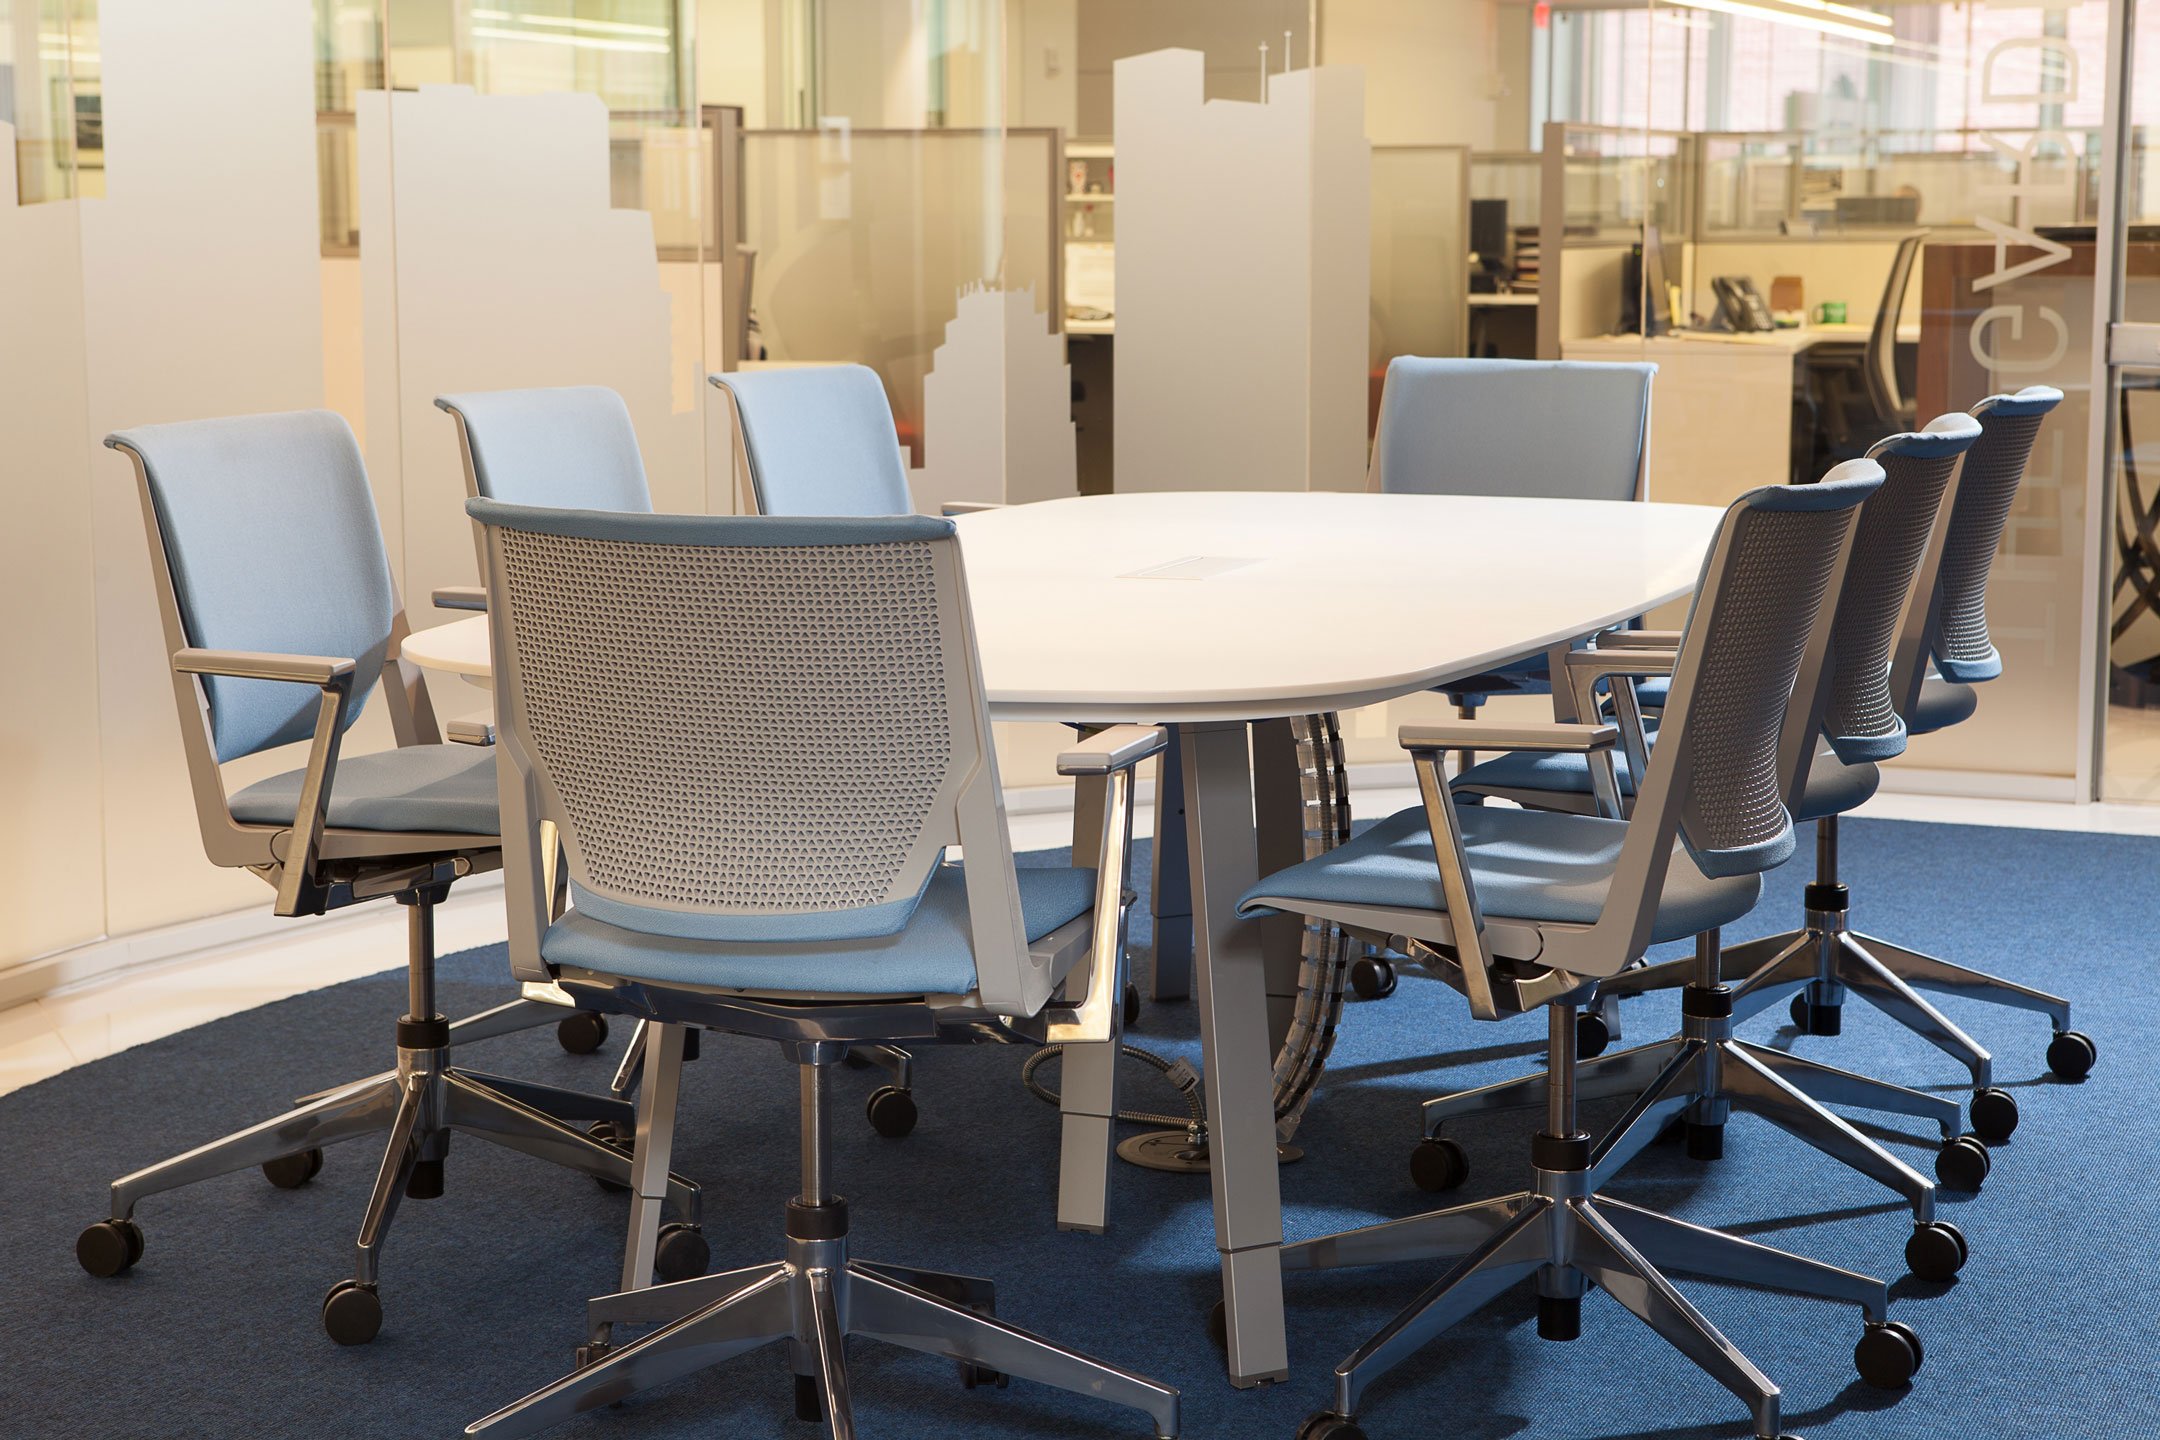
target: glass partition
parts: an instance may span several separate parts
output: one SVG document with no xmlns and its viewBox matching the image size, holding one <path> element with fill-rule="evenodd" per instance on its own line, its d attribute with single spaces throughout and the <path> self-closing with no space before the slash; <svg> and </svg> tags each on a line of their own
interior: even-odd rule
<svg viewBox="0 0 2160 1440">
<path fill-rule="evenodd" d="M 1453 356 L 1467 353 L 1467 307 L 1472 245 L 1469 224 L 1469 152 L 1461 146 L 1382 147 L 1372 152 L 1372 289 L 1368 413 L 1376 421 L 1380 390 L 1388 362 L 1398 355 Z"/>
<path fill-rule="evenodd" d="M 757 252 L 752 298 L 759 358 L 772 363 L 851 362 L 869 365 L 883 377 L 911 463 L 924 464 L 924 380 L 967 291 L 985 288 L 1024 293 L 1052 331 L 1061 327 L 1064 190 L 1060 134 L 1046 129 L 863 129 L 837 125 L 812 131 L 750 131 L 742 137 L 744 241 Z"/>
</svg>

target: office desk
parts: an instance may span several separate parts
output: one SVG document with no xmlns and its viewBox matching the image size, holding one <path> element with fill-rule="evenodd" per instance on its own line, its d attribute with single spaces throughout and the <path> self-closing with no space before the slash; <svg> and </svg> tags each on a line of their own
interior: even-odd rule
<svg viewBox="0 0 2160 1440">
<path fill-rule="evenodd" d="M 1212 492 L 1087 496 L 963 515 L 958 522 L 988 699 L 995 719 L 1177 724 L 1183 765 L 1215 1224 L 1228 1314 L 1230 1379 L 1241 1386 L 1288 1373 L 1278 1251 L 1282 1238 L 1271 1076 L 1274 1054 L 1260 923 L 1235 916 L 1236 899 L 1259 877 L 1248 728 L 1252 722 L 1358 707 L 1422 691 L 1635 616 L 1691 590 L 1720 514 L 1692 506 L 1474 497 Z M 484 681 L 490 670 L 486 617 L 473 617 L 411 635 L 403 654 L 428 668 Z M 1316 561 L 1358 555 L 1355 582 L 1315 592 Z"/>
<path fill-rule="evenodd" d="M 1683 332 L 1646 339 L 1631 335 L 1590 337 L 1562 342 L 1562 357 L 1571 360 L 1652 361 L 1660 368 L 1654 381 L 1648 472 L 1650 497 L 1663 501 L 1723 505 L 1753 487 L 1789 482 L 1795 468 L 1794 396 L 1803 383 L 1802 364 L 1807 351 L 1824 344 L 1864 347 L 1871 331 L 1867 324 L 1811 325 L 1757 334 Z M 1899 343 L 1917 343 L 1919 326 L 1900 326 Z"/>
<path fill-rule="evenodd" d="M 1490 345 L 1501 358 L 1534 358 L 1536 353 L 1536 312 L 1540 298 L 1535 290 L 1501 293 L 1471 293 L 1467 296 L 1468 318 L 1467 352 L 1473 357 L 1483 356 Z"/>
</svg>

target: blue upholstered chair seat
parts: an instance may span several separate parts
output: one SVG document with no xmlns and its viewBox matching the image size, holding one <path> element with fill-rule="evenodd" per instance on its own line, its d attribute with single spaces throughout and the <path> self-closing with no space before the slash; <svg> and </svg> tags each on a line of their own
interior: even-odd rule
<svg viewBox="0 0 2160 1440">
<path fill-rule="evenodd" d="M 1537 922 L 1587 924 L 1594 922 L 1604 906 L 1628 827 L 1627 822 L 1577 815 L 1491 807 L 1464 807 L 1459 812 L 1466 852 L 1481 907 L 1488 916 Z M 1412 807 L 1389 817 L 1330 852 L 1264 879 L 1240 898 L 1240 913 L 1269 909 L 1325 915 L 1330 904 L 1445 912 L 1447 907 L 1423 807 Z M 1739 920 L 1757 904 L 1762 884 L 1756 874 L 1711 880 L 1677 844 L 1656 915 L 1653 942 L 1677 939 Z"/>
<path fill-rule="evenodd" d="M 1455 782 L 1473 789 L 1546 792 L 1587 796 L 1593 793 L 1588 756 L 1569 753 L 1508 752 L 1474 766 Z M 1826 747 L 1819 750 L 1809 770 L 1802 796 L 1792 810 L 1797 823 L 1847 812 L 1871 797 L 1879 786 L 1879 770 L 1873 763 L 1843 764 Z M 1635 783 L 1625 755 L 1614 753 L 1615 770 L 1622 794 L 1633 795 Z M 1654 729 L 1649 737 L 1654 744 Z"/>
<path fill-rule="evenodd" d="M 330 827 L 368 831 L 442 833 L 496 836 L 499 832 L 496 766 L 493 748 L 458 744 L 405 746 L 376 753 L 340 756 L 326 815 Z M 259 781 L 230 798 L 232 817 L 245 824 L 292 825 L 305 772 L 297 768 Z"/>
<path fill-rule="evenodd" d="M 739 990 L 880 996 L 968 993 L 976 984 L 962 866 L 939 866 L 908 924 L 895 934 L 860 940 L 776 943 L 735 943 L 659 936 L 598 921 L 573 908 L 547 930 L 540 949 L 546 962 L 647 982 Z M 1024 929 L 1031 944 L 1086 913 L 1092 907 L 1096 874 L 1091 868 L 1018 868 L 1017 873 Z"/>
<path fill-rule="evenodd" d="M 1947 680 L 1931 674 L 1924 680 L 1912 714 L 1908 719 L 1908 731 L 1912 734 L 1926 734 L 1956 725 L 1971 717 L 1977 709 L 1977 694 L 1972 686 Z"/>
</svg>

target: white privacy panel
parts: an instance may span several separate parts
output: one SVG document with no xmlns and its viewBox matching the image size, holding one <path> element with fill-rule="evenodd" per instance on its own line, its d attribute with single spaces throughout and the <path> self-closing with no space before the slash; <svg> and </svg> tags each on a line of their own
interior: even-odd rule
<svg viewBox="0 0 2160 1440">
<path fill-rule="evenodd" d="M 1370 286 L 1370 150 L 1363 133 L 1363 77 L 1356 68 L 1324 67 L 1274 75 L 1266 101 L 1203 100 L 1204 58 L 1198 51 L 1170 50 L 1119 60 L 1115 67 L 1118 194 L 1115 485 L 1120 490 L 1263 489 L 1358 489 L 1365 483 L 1364 410 Z"/>
<path fill-rule="evenodd" d="M 1071 380 L 1062 338 L 1053 333 L 1032 292 L 975 288 L 963 294 L 924 382 L 925 464 L 911 479 L 917 510 L 936 515 L 944 503 L 957 500 L 1011 503 L 1067 497 L 1078 493 L 1075 431 L 1071 415 Z"/>
<path fill-rule="evenodd" d="M 285 0 L 101 0 L 99 15 L 106 198 L 80 202 L 87 429 L 82 434 L 94 523 L 97 645 L 108 929 L 117 934 L 268 900 L 266 888 L 244 873 L 214 870 L 201 856 L 131 466 L 96 443 L 109 431 L 142 424 L 320 406 L 323 390 L 312 8 Z"/>
<path fill-rule="evenodd" d="M 0 526 L 0 612 L 10 617 L 4 704 L 0 702 L 0 793 L 7 813 L 0 825 L 0 969 L 101 934 L 104 899 L 95 601 L 82 318 L 83 285 L 78 205 L 64 202 L 17 207 L 14 127 L 0 121 L 0 338 L 0 434 L 7 438 L 0 476 L 6 519 Z"/>
<path fill-rule="evenodd" d="M 608 115 L 600 99 L 590 94 L 480 95 L 465 86 L 425 86 L 415 92 L 365 92 L 358 97 L 369 470 L 378 490 L 398 495 L 394 550 L 416 627 L 444 619 L 425 602 L 435 586 L 475 583 L 477 570 L 455 429 L 433 402 L 440 393 L 580 384 L 608 385 L 623 396 L 635 425 L 657 509 L 700 512 L 707 507 L 697 373 L 687 387 L 672 383 L 671 344 L 678 323 L 688 330 L 689 354 L 699 353 L 695 302 L 674 306 L 661 280 L 650 216 L 611 206 Z"/>
</svg>

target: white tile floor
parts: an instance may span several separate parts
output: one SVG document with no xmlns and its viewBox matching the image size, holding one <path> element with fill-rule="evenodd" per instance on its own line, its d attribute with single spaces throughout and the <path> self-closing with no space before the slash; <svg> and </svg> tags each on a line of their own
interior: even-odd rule
<svg viewBox="0 0 2160 1440">
<path fill-rule="evenodd" d="M 403 913 L 383 904 L 324 919 L 292 922 L 292 932 L 138 969 L 0 1011 L 0 1095 L 110 1054 L 204 1022 L 399 964 L 403 954 Z M 1883 794 L 1859 812 L 1863 816 L 1942 822 L 2160 835 L 2160 806 L 2110 803 L 2082 805 Z M 499 887 L 487 881 L 464 886 L 438 913 L 438 945 L 444 953 L 500 941 L 505 930 Z M 1019 850 L 1055 847 L 1070 842 L 1069 813 L 1048 811 L 1011 816 L 1013 844 Z M 1417 801 L 1412 789 L 1379 789 L 1357 793 L 1354 809 L 1360 815 L 1385 815 Z M 1137 833 L 1147 834 L 1153 819 L 1145 809 L 1136 818 Z"/>
</svg>

